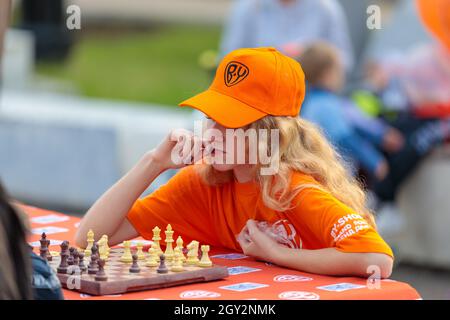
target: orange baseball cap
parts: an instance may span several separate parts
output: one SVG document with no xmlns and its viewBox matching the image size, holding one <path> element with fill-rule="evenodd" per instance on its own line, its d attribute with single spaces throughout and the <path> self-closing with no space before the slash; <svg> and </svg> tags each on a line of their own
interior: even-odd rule
<svg viewBox="0 0 450 320">
<path fill-rule="evenodd" d="M 220 124 L 228 128 L 237 128 L 242 127 L 262 118 L 267 115 L 280 116 L 298 116 L 305 93 L 305 84 L 303 70 L 298 62 L 282 54 L 274 48 L 255 48 L 253 49 L 238 49 L 226 55 L 217 68 L 215 79 L 207 90 L 193 97 L 182 102 L 179 106 L 188 106 L 199 110 Z"/>
</svg>

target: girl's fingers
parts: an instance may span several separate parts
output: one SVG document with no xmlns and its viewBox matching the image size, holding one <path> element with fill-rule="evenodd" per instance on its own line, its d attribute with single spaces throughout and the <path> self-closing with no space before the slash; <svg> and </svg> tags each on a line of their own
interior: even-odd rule
<svg viewBox="0 0 450 320">
<path fill-rule="evenodd" d="M 249 234 L 252 239 L 253 240 L 257 240 L 253 238 L 258 236 L 261 232 L 258 228 L 255 220 L 250 219 L 250 220 L 247 221 L 246 226 L 248 230 Z"/>
<path fill-rule="evenodd" d="M 267 243 L 267 240 L 268 236 L 258 228 L 257 224 L 255 220 L 248 220 L 247 222 L 247 226 L 249 234 L 251 241 L 258 245 L 263 245 Z"/>
<path fill-rule="evenodd" d="M 193 139 L 193 143 L 194 143 L 192 151 L 193 157 L 193 162 L 196 162 L 201 159 L 203 151 L 203 146 L 202 142 L 200 138 L 196 136 L 194 136 Z"/>
<path fill-rule="evenodd" d="M 249 244 L 249 242 L 245 240 L 245 238 L 242 234 L 241 232 L 237 237 L 237 240 L 243 251 L 246 252 L 247 250 L 247 248 Z"/>
<path fill-rule="evenodd" d="M 173 131 L 171 135 L 171 140 L 176 141 L 180 146 L 178 153 L 179 157 L 182 159 L 182 163 L 186 165 L 192 164 L 196 161 L 200 159 L 202 151 L 202 142 L 200 138 L 196 136 L 191 132 L 187 130 L 183 129 L 179 129 Z"/>
<path fill-rule="evenodd" d="M 239 242 L 248 242 L 246 237 L 245 235 L 247 232 L 245 227 L 244 230 L 243 228 L 239 234 L 238 234 L 236 238 L 238 241 Z"/>
<path fill-rule="evenodd" d="M 188 130 L 184 129 L 177 129 L 172 131 L 170 137 L 171 141 L 180 141 L 180 139 L 186 138 L 190 137 L 194 135 L 194 133 Z"/>
</svg>

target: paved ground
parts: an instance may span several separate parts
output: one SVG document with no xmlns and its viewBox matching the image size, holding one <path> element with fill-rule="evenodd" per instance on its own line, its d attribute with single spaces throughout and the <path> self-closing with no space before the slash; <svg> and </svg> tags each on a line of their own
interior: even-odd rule
<svg viewBox="0 0 450 320">
<path fill-rule="evenodd" d="M 118 20 L 128 20 L 132 19 L 135 23 L 143 23 L 163 21 L 190 22 L 216 23 L 223 21 L 227 15 L 232 4 L 232 0 L 131 0 L 127 1 L 125 6 L 123 0 L 98 0 L 94 1 L 88 0 L 69 0 L 71 4 L 79 5 L 81 9 L 82 19 L 95 20 L 107 20 L 111 19 Z"/>
<path fill-rule="evenodd" d="M 430 299 L 450 300 L 450 271 L 442 270 L 438 270 L 405 264 L 400 264 L 394 271 L 391 278 L 400 281 L 408 283 L 416 289 L 424 300 Z"/>
</svg>

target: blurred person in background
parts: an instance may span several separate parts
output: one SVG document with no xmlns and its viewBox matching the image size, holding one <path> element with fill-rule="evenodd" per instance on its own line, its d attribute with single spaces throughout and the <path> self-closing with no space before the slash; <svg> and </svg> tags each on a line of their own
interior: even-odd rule
<svg viewBox="0 0 450 320">
<path fill-rule="evenodd" d="M 29 254 L 30 250 L 26 241 L 26 233 L 25 218 L 19 215 L 10 203 L 1 185 L 0 186 L 0 257 L 1 261 L 0 266 L 0 300 L 13 300 L 30 299 L 34 296 L 32 294 L 31 277 L 31 262 Z"/>
<path fill-rule="evenodd" d="M 345 15 L 340 3 L 335 0 L 236 0 L 230 16 L 225 28 L 220 50 L 221 57 L 233 50 L 240 48 L 247 48 L 269 46 L 275 47 L 287 55 L 294 57 L 300 53 L 302 47 L 314 41 L 319 40 L 329 42 L 339 49 L 339 53 L 347 70 L 351 70 L 354 62 L 353 51 Z"/>
<path fill-rule="evenodd" d="M 403 146 L 403 136 L 395 129 L 388 126 L 382 122 L 365 116 L 350 100 L 339 95 L 345 83 L 345 76 L 335 48 L 323 42 L 318 42 L 306 48 L 298 59 L 305 70 L 309 95 L 306 99 L 304 108 L 302 112 L 302 116 L 320 125 L 326 132 L 329 138 L 334 141 L 335 146 L 348 152 L 350 156 L 349 160 L 363 166 L 371 175 L 380 180 L 384 178 L 388 171 L 387 162 L 381 152 L 376 149 L 377 145 L 388 150 L 396 151 Z M 329 117 L 329 113 L 334 115 Z"/>
<path fill-rule="evenodd" d="M 1 69 L 1 59 L 3 51 L 3 46 L 5 34 L 9 21 L 9 13 L 11 10 L 11 2 L 9 1 L 1 1 L 0 4 L 0 71 Z M 1 82 L 1 71 L 0 72 L 0 84 Z"/>
<path fill-rule="evenodd" d="M 28 222 L 26 216 L 14 206 L 0 182 L 0 292 L 0 300 L 7 300 L 40 299 L 63 299 L 60 282 L 46 261 L 34 253 L 28 244 L 26 239 L 28 232 Z M 11 5 L 11 1 L 0 1 L 0 71 L 3 49 L 3 43 L 6 30 L 9 24 Z"/>
<path fill-rule="evenodd" d="M 366 78 L 370 88 L 378 95 L 385 109 L 411 113 L 423 118 L 431 118 L 436 117 L 443 118 L 450 117 L 450 0 L 417 0 L 417 9 L 422 22 L 432 34 L 437 41 L 429 43 L 416 45 L 406 51 L 391 53 L 371 63 L 367 71 Z"/>
<path fill-rule="evenodd" d="M 401 229 L 403 222 L 394 204 L 396 192 L 401 183 L 413 172 L 420 160 L 424 158 L 430 150 L 444 141 L 450 136 L 450 123 L 446 121 L 431 120 L 427 121 L 410 118 L 406 122 L 402 118 L 397 121 L 390 123 L 382 119 L 370 117 L 363 113 L 352 100 L 339 95 L 345 82 L 345 73 L 336 49 L 330 45 L 323 42 L 318 42 L 306 48 L 300 56 L 299 60 L 304 69 L 308 86 L 308 90 L 302 111 L 301 116 L 319 125 L 342 155 L 354 164 L 354 168 L 348 168 L 355 173 L 361 168 L 368 176 L 368 185 L 374 192 L 377 198 L 377 208 L 379 212 L 378 225 L 382 234 L 396 232 Z"/>
<path fill-rule="evenodd" d="M 366 79 L 378 102 L 372 114 L 389 119 L 404 133 L 411 150 L 406 162 L 399 157 L 392 160 L 398 162 L 400 169 L 396 174 L 396 180 L 388 179 L 378 182 L 374 187 L 378 190 L 377 194 L 385 198 L 394 198 L 396 181 L 400 182 L 406 177 L 409 170 L 413 170 L 416 164 L 437 146 L 448 141 L 450 116 L 450 0 L 416 0 L 416 6 L 420 19 L 436 40 L 425 44 L 418 44 L 405 51 L 387 54 L 367 69 Z"/>
</svg>

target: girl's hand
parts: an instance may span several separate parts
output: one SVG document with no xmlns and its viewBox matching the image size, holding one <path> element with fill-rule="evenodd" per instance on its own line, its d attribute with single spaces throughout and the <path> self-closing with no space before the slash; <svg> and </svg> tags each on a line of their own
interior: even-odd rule
<svg viewBox="0 0 450 320">
<path fill-rule="evenodd" d="M 257 225 L 255 220 L 248 220 L 245 227 L 241 231 L 237 237 L 237 241 L 238 241 L 245 255 L 252 256 L 260 260 L 263 260 L 269 262 L 276 263 L 279 251 L 278 248 L 282 246 L 259 229 Z"/>
<path fill-rule="evenodd" d="M 152 156 L 152 160 L 156 162 L 163 170 L 181 168 L 194 163 L 194 160 L 199 159 L 202 153 L 203 148 L 201 140 L 190 131 L 183 129 L 174 129 L 166 137 L 155 149 L 151 151 Z"/>
</svg>

